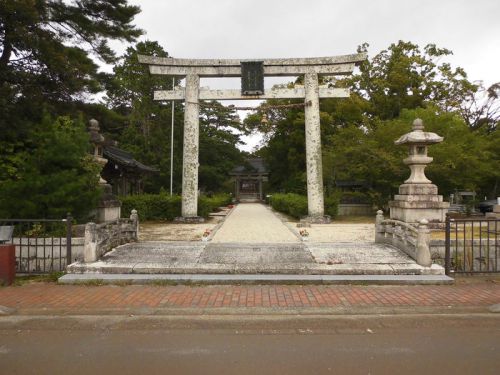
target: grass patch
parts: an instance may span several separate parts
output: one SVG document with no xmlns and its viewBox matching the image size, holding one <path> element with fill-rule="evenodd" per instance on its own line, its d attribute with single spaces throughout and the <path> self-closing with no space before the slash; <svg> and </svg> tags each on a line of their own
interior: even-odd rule
<svg viewBox="0 0 500 375">
<path fill-rule="evenodd" d="M 46 283 L 56 283 L 58 279 L 64 275 L 64 272 L 53 272 L 53 273 L 37 275 L 24 275 L 16 276 L 12 285 L 16 286 L 20 286 L 25 285 L 31 283 L 37 283 L 41 282 Z"/>
</svg>

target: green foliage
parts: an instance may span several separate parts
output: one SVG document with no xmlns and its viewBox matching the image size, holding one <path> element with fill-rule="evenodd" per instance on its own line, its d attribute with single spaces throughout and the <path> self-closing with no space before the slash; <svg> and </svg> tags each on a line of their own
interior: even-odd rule
<svg viewBox="0 0 500 375">
<path fill-rule="evenodd" d="M 291 216 L 295 218 L 300 218 L 307 215 L 308 211 L 307 201 L 307 197 L 302 195 L 292 193 L 282 194 L 277 193 L 272 195 L 270 199 L 270 204 L 273 209 L 277 211 L 282 212 Z"/>
<path fill-rule="evenodd" d="M 227 107 L 216 101 L 213 101 L 202 107 L 200 113 L 200 152 L 199 185 L 201 190 L 210 193 L 224 191 L 225 184 L 228 180 L 228 174 L 234 167 L 243 162 L 243 154 L 236 146 L 242 142 L 240 140 L 241 134 L 247 134 L 235 110 Z"/>
<path fill-rule="evenodd" d="M 308 215 L 308 204 L 306 196 L 292 193 L 282 194 L 278 193 L 272 195 L 269 201 L 272 208 L 277 211 L 282 212 L 295 218 L 301 218 Z M 332 195 L 325 198 L 325 213 L 333 218 L 337 215 L 339 199 L 337 195 Z"/>
<path fill-rule="evenodd" d="M 15 178 L 3 180 L 0 184 L 0 216 L 5 217 L 28 218 L 62 218 L 70 211 L 74 217 L 81 219 L 85 218 L 89 212 L 89 207 L 95 207 L 99 196 L 98 183 L 98 175 L 100 167 L 94 163 L 88 152 L 90 145 L 88 135 L 82 123 L 77 121 L 72 121 L 66 117 L 59 117 L 54 121 L 47 116 L 29 141 L 34 145 L 30 154 L 26 155 L 20 163 Z"/>
<path fill-rule="evenodd" d="M 142 33 L 132 23 L 133 18 L 139 11 L 139 7 L 128 5 L 126 0 L 105 1 L 101 0 L 44 1 L 18 0 L 18 1 L 0 1 L 0 114 L 0 129 L 3 135 L 7 134 L 15 140 L 23 139 L 23 132 L 31 126 L 40 122 L 43 109 L 48 108 L 52 114 L 67 114 L 67 105 L 82 100 L 82 94 L 95 93 L 102 89 L 101 83 L 107 78 L 104 74 L 99 72 L 93 56 L 107 63 L 112 63 L 115 58 L 113 51 L 109 48 L 109 40 L 132 41 Z"/>
<path fill-rule="evenodd" d="M 166 105 L 153 101 L 151 93 L 155 90 L 170 90 L 172 86 L 172 77 L 150 75 L 147 66 L 138 63 L 137 54 L 167 57 L 168 53 L 156 42 L 146 41 L 129 48 L 121 61 L 114 69 L 113 79 L 108 86 L 108 105 L 125 116 L 123 132 L 113 132 L 120 141 L 120 147 L 129 151 L 140 161 L 157 168 L 160 172 L 150 177 L 145 187 L 146 191 L 156 192 L 163 188 L 170 189 L 171 105 Z M 200 151 L 199 188 L 208 193 L 222 191 L 228 178 L 228 173 L 236 164 L 242 160 L 241 153 L 236 147 L 240 142 L 240 135 L 247 132 L 242 126 L 235 110 L 224 106 L 215 100 L 200 107 Z M 183 107 L 178 102 L 175 106 L 174 157 L 174 191 L 179 193 L 181 189 L 183 137 Z"/>
<path fill-rule="evenodd" d="M 228 194 L 216 194 L 209 197 L 203 195 L 199 197 L 198 204 L 198 214 L 203 217 L 207 217 L 211 212 L 215 212 L 219 207 L 223 207 L 231 204 L 231 196 Z"/>
<path fill-rule="evenodd" d="M 323 159 L 323 179 L 327 194 L 333 194 L 337 180 L 363 180 L 372 188 L 367 193 L 373 203 L 381 207 L 396 193 L 399 185 L 408 177 L 409 171 L 402 161 L 407 156 L 407 149 L 394 145 L 395 140 L 410 130 L 413 119 L 422 117 L 427 131 L 433 131 L 445 137 L 444 143 L 431 147 L 430 153 L 436 160 L 427 170 L 429 178 L 438 185 L 442 194 L 447 195 L 457 189 L 469 189 L 490 197 L 498 196 L 499 180 L 499 155 L 497 125 L 500 105 L 498 84 L 486 90 L 479 84 L 471 83 L 463 69 L 451 67 L 444 59 L 451 54 L 449 50 L 430 44 L 422 48 L 410 42 L 398 41 L 360 65 L 360 72 L 348 78 L 335 81 L 325 80 L 321 82 L 351 89 L 351 96 L 346 99 L 325 99 L 320 101 L 320 113 Z M 271 109 L 268 113 L 269 124 L 260 127 L 265 133 L 266 145 L 257 153 L 265 158 L 270 170 L 270 190 L 306 194 L 304 111 L 294 108 L 289 109 Z M 251 128 L 259 128 L 258 115 L 247 117 L 245 123 Z M 292 103 L 290 100 L 268 100 L 265 105 Z M 359 52 L 366 52 L 368 45 L 359 47 Z"/>
<path fill-rule="evenodd" d="M 121 212 L 124 217 L 128 217 L 132 209 L 136 209 L 140 220 L 171 220 L 181 215 L 181 197 L 176 195 L 171 196 L 168 194 L 163 192 L 159 194 L 144 194 L 119 197 L 122 204 Z"/>
<path fill-rule="evenodd" d="M 163 191 L 158 194 L 146 194 L 125 196 L 120 198 L 122 205 L 121 211 L 124 217 L 129 216 L 132 209 L 137 209 L 140 220 L 172 220 L 176 217 L 181 216 L 181 197 L 177 195 L 171 196 Z M 219 207 L 228 205 L 231 201 L 230 194 L 220 194 L 209 197 L 205 196 L 200 196 L 198 202 L 198 212 L 200 216 L 207 217 L 210 213 L 215 211 Z"/>
</svg>

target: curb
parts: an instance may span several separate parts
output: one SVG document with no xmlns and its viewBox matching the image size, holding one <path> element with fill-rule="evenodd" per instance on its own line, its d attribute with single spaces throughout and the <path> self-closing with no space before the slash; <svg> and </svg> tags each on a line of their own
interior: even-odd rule
<svg viewBox="0 0 500 375">
<path fill-rule="evenodd" d="M 334 275 L 316 274 L 305 275 L 283 274 L 132 274 L 119 274 L 85 273 L 83 274 L 66 274 L 58 279 L 58 283 L 65 284 L 75 284 L 93 282 L 98 282 L 104 284 L 155 284 L 161 283 L 192 284 L 273 284 L 327 284 L 400 285 L 407 285 L 452 284 L 455 280 L 445 275 Z"/>
</svg>

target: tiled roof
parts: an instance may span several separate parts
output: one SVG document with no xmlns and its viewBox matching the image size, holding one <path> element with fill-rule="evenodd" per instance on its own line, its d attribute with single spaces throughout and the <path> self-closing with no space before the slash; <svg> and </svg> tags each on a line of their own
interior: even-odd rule
<svg viewBox="0 0 500 375">
<path fill-rule="evenodd" d="M 104 157 L 112 161 L 116 164 L 125 167 L 134 169 L 138 169 L 142 171 L 149 172 L 159 172 L 156 168 L 151 167 L 141 163 L 133 158 L 132 154 L 124 150 L 118 148 L 114 146 L 106 145 L 103 149 Z"/>
<path fill-rule="evenodd" d="M 261 158 L 248 158 L 243 165 L 240 165 L 236 167 L 231 171 L 230 175 L 241 174 L 254 173 L 263 174 L 267 174 L 269 173 L 265 164 L 265 161 Z"/>
</svg>

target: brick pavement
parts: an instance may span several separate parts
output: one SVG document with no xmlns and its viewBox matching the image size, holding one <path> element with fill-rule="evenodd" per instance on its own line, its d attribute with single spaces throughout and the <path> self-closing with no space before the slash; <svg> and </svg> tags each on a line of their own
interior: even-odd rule
<svg viewBox="0 0 500 375">
<path fill-rule="evenodd" d="M 342 308 L 373 307 L 410 307 L 485 306 L 500 303 L 500 283 L 481 283 L 466 285 L 404 286 L 319 285 L 259 285 L 237 286 L 230 285 L 208 286 L 156 286 L 152 285 L 100 286 L 61 285 L 46 283 L 34 283 L 22 286 L 0 288 L 0 305 L 22 309 L 62 309 L 153 308 L 201 308 L 205 309 L 226 307 L 239 308 L 317 308 L 338 307 Z"/>
</svg>

